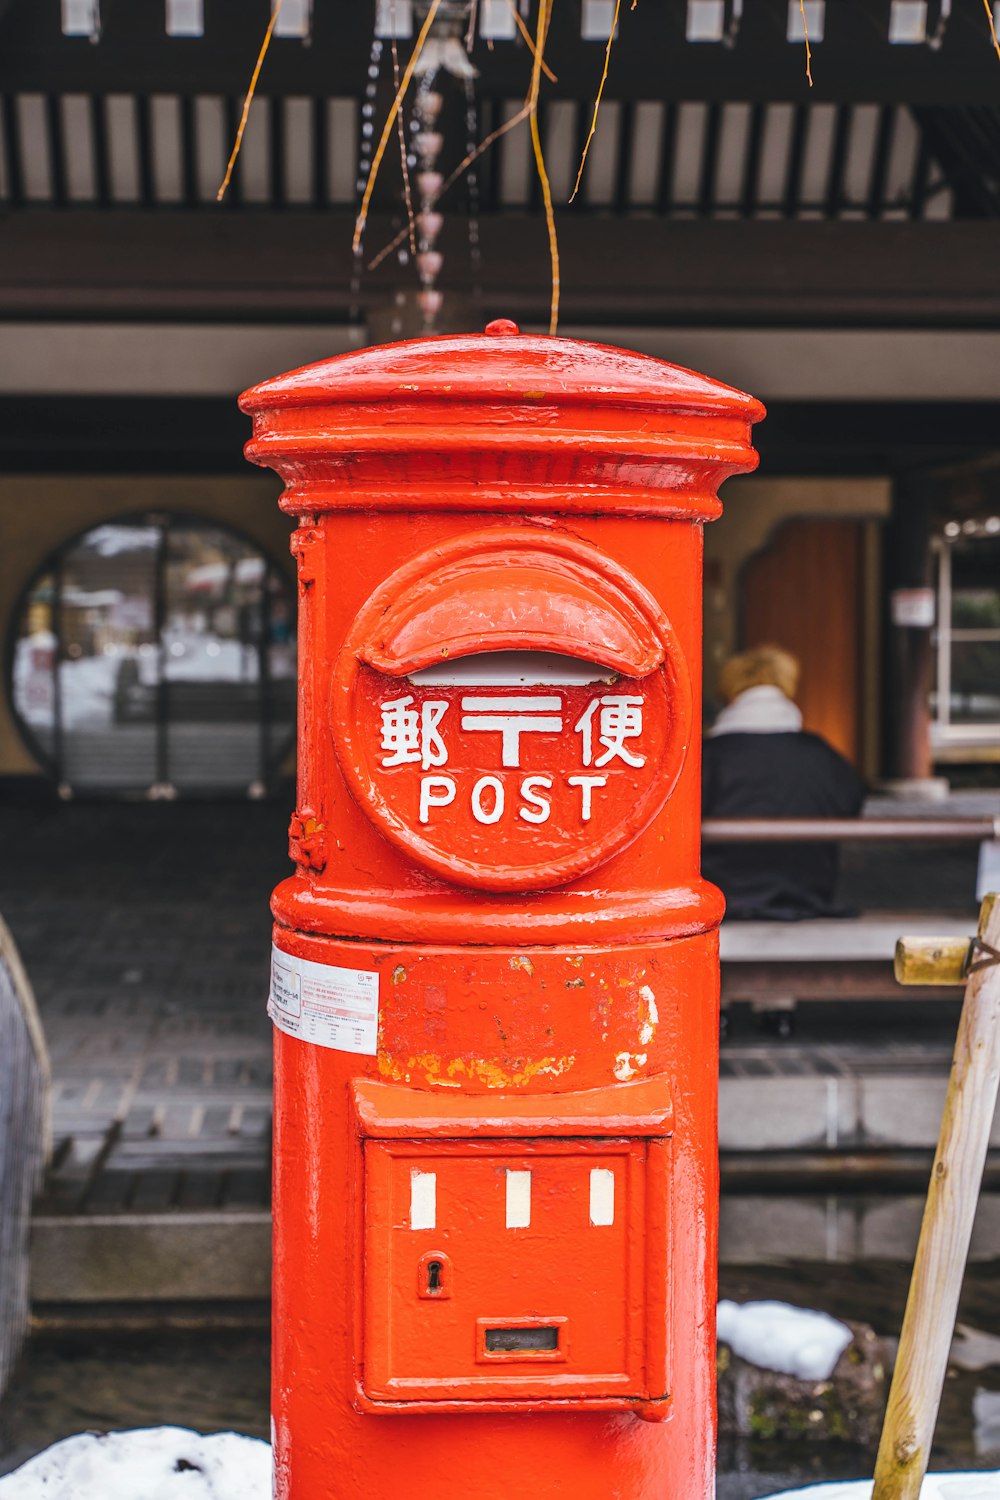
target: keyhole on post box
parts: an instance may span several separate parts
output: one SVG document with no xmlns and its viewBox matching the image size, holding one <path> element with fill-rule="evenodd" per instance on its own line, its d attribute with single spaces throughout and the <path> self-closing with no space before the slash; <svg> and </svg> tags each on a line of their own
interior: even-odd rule
<svg viewBox="0 0 1000 1500">
<path fill-rule="evenodd" d="M 429 1251 L 419 1261 L 417 1287 L 418 1295 L 422 1298 L 441 1300 L 451 1297 L 451 1268 L 447 1256 L 440 1252 Z"/>
</svg>

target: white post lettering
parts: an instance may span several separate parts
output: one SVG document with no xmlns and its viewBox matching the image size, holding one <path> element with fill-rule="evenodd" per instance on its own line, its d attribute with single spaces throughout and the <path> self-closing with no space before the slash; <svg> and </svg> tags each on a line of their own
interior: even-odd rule
<svg viewBox="0 0 1000 1500">
<path fill-rule="evenodd" d="M 431 808 L 448 806 L 454 801 L 456 793 L 456 782 L 449 776 L 423 776 L 421 779 L 419 805 L 419 821 L 425 825 L 429 820 L 429 812 Z"/>
<path fill-rule="evenodd" d="M 572 786 L 579 786 L 581 790 L 581 815 L 582 821 L 589 821 L 592 816 L 592 795 L 594 787 L 602 787 L 607 785 L 607 776 L 578 775 L 568 777 L 568 784 Z"/>
<path fill-rule="evenodd" d="M 382 767 L 389 768 L 412 762 L 421 762 L 423 770 L 448 764 L 448 752 L 438 727 L 449 706 L 447 700 L 426 700 L 421 705 L 419 711 L 415 708 L 413 695 L 381 703 L 382 731 L 382 749 L 387 752 L 381 759 Z"/>
<path fill-rule="evenodd" d="M 462 715 L 461 727 L 464 732 L 499 732 L 501 736 L 501 762 L 504 767 L 520 767 L 520 736 L 525 733 L 561 734 L 563 726 L 561 696 L 490 696 L 472 695 L 461 698 Z"/>
<path fill-rule="evenodd" d="M 640 738 L 643 731 L 644 698 L 636 695 L 605 695 L 599 699 L 593 698 L 574 726 L 574 732 L 581 734 L 583 766 L 602 767 L 619 758 L 631 767 L 639 768 L 645 764 L 645 757 L 628 748 L 624 742 Z M 598 715 L 598 739 L 605 752 L 594 759 L 594 735 L 595 715 Z"/>
<path fill-rule="evenodd" d="M 542 824 L 549 819 L 551 811 L 551 803 L 549 799 L 540 795 L 535 788 L 551 789 L 553 782 L 550 776 L 529 776 L 522 781 L 520 789 L 522 798 L 529 804 L 529 808 L 519 808 L 519 815 L 523 820 L 536 824 Z"/>
<path fill-rule="evenodd" d="M 640 738 L 643 730 L 643 715 L 644 699 L 640 696 L 610 695 L 601 698 L 599 742 L 605 747 L 604 753 L 594 761 L 595 767 L 601 768 L 617 757 L 630 766 L 637 768 L 645 765 L 645 757 L 627 748 L 623 741 Z"/>
<path fill-rule="evenodd" d="M 477 781 L 472 791 L 471 801 L 473 815 L 478 822 L 488 825 L 498 822 L 504 813 L 505 795 L 503 783 L 496 776 L 484 776 Z M 488 788 L 492 789 L 494 798 L 492 810 L 488 812 L 482 806 L 482 794 Z"/>
<path fill-rule="evenodd" d="M 382 756 L 382 764 L 385 768 L 420 760 L 419 714 L 412 706 L 414 701 L 413 694 L 381 703 L 382 731 L 382 749 L 388 753 Z"/>
</svg>

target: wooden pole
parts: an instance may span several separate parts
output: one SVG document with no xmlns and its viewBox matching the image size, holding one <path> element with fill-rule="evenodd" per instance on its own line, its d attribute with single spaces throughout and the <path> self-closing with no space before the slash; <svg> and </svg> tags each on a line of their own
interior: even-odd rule
<svg viewBox="0 0 1000 1500">
<path fill-rule="evenodd" d="M 964 1000 L 941 1128 L 904 1317 L 900 1344 L 877 1458 L 872 1500 L 919 1500 L 937 1417 L 1000 1082 L 1000 965 L 986 949 L 1000 950 L 1000 896 L 991 893 L 982 904 L 978 934 Z"/>
</svg>

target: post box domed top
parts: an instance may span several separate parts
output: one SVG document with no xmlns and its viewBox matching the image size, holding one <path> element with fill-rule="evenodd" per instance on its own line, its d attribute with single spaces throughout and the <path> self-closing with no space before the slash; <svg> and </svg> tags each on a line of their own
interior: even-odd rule
<svg viewBox="0 0 1000 1500">
<path fill-rule="evenodd" d="M 757 466 L 749 429 L 765 412 L 756 398 L 720 382 L 650 356 L 589 342 L 520 333 L 509 320 L 496 320 L 484 333 L 424 338 L 347 353 L 264 381 L 242 394 L 239 406 L 254 418 L 254 433 L 245 450 L 250 461 L 276 469 L 287 482 L 283 508 L 295 513 L 344 508 L 412 509 L 608 509 L 637 513 L 718 514 L 716 491 L 725 477 Z M 553 500 L 553 488 L 563 492 L 564 504 Z"/>
<path fill-rule="evenodd" d="M 749 424 L 764 416 L 764 407 L 752 396 L 707 377 L 653 357 L 615 347 L 542 335 L 523 335 L 510 320 L 497 319 L 481 334 L 440 336 L 371 347 L 324 360 L 263 381 L 243 394 L 239 405 L 248 414 L 275 408 L 362 402 L 399 402 L 411 408 L 430 400 L 499 401 L 512 406 L 583 401 L 595 407 L 623 404 L 724 415 L 742 415 Z"/>
</svg>

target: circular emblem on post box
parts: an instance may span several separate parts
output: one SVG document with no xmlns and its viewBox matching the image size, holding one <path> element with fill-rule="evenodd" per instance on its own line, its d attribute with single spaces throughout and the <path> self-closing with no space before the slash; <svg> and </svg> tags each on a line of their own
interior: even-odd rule
<svg viewBox="0 0 1000 1500">
<path fill-rule="evenodd" d="M 689 738 L 691 699 L 688 671 L 671 626 L 651 595 L 614 560 L 575 538 L 521 527 L 483 530 L 423 553 L 396 571 L 363 606 L 345 642 L 334 675 L 333 728 L 339 763 L 352 793 L 383 834 L 425 868 L 456 884 L 497 891 L 536 890 L 569 882 L 627 846 L 650 822 L 676 785 Z"/>
</svg>

